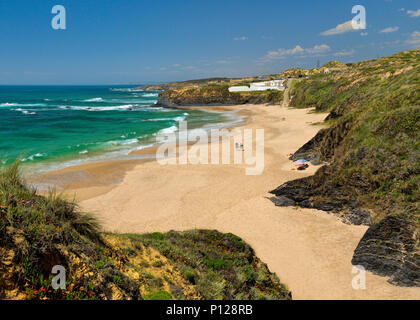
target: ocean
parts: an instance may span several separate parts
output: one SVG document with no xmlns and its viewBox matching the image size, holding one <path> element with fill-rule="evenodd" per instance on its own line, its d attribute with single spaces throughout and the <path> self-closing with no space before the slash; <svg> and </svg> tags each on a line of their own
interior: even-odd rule
<svg viewBox="0 0 420 320">
<path fill-rule="evenodd" d="M 178 121 L 187 120 L 189 127 L 195 128 L 223 123 L 232 119 L 220 113 L 197 110 L 177 110 L 154 107 L 158 97 L 158 91 L 145 91 L 126 86 L 0 86 L 0 165 L 9 165 L 19 158 L 22 166 L 44 170 L 94 161 L 117 159 L 131 159 L 130 152 L 151 146 L 156 143 L 155 137 L 158 132 L 175 132 L 178 128 Z"/>
</svg>

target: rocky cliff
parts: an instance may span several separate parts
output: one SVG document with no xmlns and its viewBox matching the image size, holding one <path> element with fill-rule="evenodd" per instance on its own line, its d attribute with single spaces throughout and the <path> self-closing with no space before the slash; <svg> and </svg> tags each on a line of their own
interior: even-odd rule
<svg viewBox="0 0 420 320">
<path fill-rule="evenodd" d="M 167 90 L 159 94 L 158 105 L 173 107 L 174 106 L 194 106 L 217 105 L 238 105 L 247 103 L 254 104 L 270 103 L 271 104 L 280 104 L 283 100 L 283 92 L 279 91 L 251 92 L 229 92 L 229 86 L 225 85 L 215 86 L 210 85 L 202 87 L 189 86 L 178 89 Z"/>
</svg>

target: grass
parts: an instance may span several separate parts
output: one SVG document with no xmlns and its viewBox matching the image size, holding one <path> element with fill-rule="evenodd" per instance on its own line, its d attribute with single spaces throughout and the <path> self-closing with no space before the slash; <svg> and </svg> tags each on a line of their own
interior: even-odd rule
<svg viewBox="0 0 420 320">
<path fill-rule="evenodd" d="M 171 294 L 165 291 L 158 291 L 144 296 L 144 300 L 172 300 L 173 298 Z"/>
<path fill-rule="evenodd" d="M 22 183 L 22 179 L 19 172 L 18 162 L 16 162 L 7 169 L 0 172 L 0 202 L 4 211 L 3 219 L 0 220 L 0 232 L 2 233 L 3 239 L 7 239 L 6 228 L 18 229 L 24 231 L 25 235 L 32 246 L 42 251 L 48 251 L 56 243 L 67 245 L 76 242 L 83 242 L 83 238 L 95 239 L 98 234 L 98 224 L 92 216 L 85 214 L 81 214 L 77 205 L 64 199 L 54 191 L 50 191 L 46 197 L 38 196 L 35 190 L 27 187 Z"/>
<path fill-rule="evenodd" d="M 297 108 L 313 108 L 317 112 L 329 112 L 326 123 L 329 127 L 317 137 L 322 137 L 315 151 L 324 160 L 331 164 L 318 170 L 314 176 L 287 183 L 294 188 L 305 191 L 305 197 L 300 200 L 306 206 L 329 210 L 341 211 L 344 215 L 349 212 L 362 212 L 354 209 L 368 209 L 374 224 L 361 241 L 354 257 L 356 263 L 364 263 L 368 269 L 384 275 L 395 276 L 399 283 L 418 283 L 419 274 L 414 267 L 419 262 L 420 206 L 420 103 L 420 49 L 395 54 L 389 57 L 352 64 L 342 72 L 316 76 L 299 82 L 291 91 L 294 96 L 291 106 Z M 374 239 L 382 239 L 388 246 L 386 255 L 376 255 L 377 251 L 384 248 L 370 246 Z M 404 248 L 402 251 L 394 250 L 397 246 Z"/>
<path fill-rule="evenodd" d="M 194 285 L 204 299 L 231 299 L 236 296 L 245 299 L 288 299 L 288 290 L 280 283 L 275 275 L 269 272 L 267 266 L 257 259 L 253 250 L 240 238 L 232 234 L 222 234 L 216 231 L 204 230 L 195 230 L 181 233 L 175 232 L 170 232 L 157 237 L 156 234 L 136 235 L 121 235 L 131 240 L 134 245 L 137 241 L 162 253 L 165 258 L 181 272 L 182 277 L 189 283 Z"/>
<path fill-rule="evenodd" d="M 217 258 L 207 258 L 209 259 L 204 259 L 203 262 L 206 266 L 214 270 L 220 270 L 224 269 L 227 270 L 231 269 L 231 265 L 227 262 L 221 259 Z"/>
<path fill-rule="evenodd" d="M 199 276 L 197 272 L 192 268 L 188 266 L 184 266 L 182 269 L 182 276 L 190 283 L 194 285 L 197 283 Z"/>
<path fill-rule="evenodd" d="M 95 247 L 87 244 L 98 238 L 98 225 L 95 219 L 89 215 L 82 215 L 75 203 L 64 200 L 52 190 L 47 197 L 38 196 L 35 190 L 25 186 L 19 173 L 18 160 L 13 165 L 0 171 L 0 205 L 1 209 L 0 224 L 0 247 L 5 251 L 12 252 L 14 258 L 11 272 L 15 273 L 17 286 L 25 290 L 30 298 L 48 298 L 79 299 L 92 298 L 96 294 L 91 290 L 92 286 L 87 277 L 71 275 L 67 278 L 73 279 L 65 290 L 56 291 L 51 289 L 46 280 L 51 277 L 51 269 L 53 265 L 64 263 L 64 258 L 61 262 L 62 251 L 59 247 L 73 248 L 82 252 L 95 253 Z"/>
<path fill-rule="evenodd" d="M 419 163 L 418 152 L 420 145 L 419 139 L 420 125 L 420 92 L 418 84 L 420 80 L 420 64 L 417 52 L 409 52 L 376 60 L 354 64 L 342 75 L 321 75 L 299 82 L 293 90 L 292 106 L 299 108 L 313 107 L 320 112 L 330 111 L 329 136 L 319 148 L 326 160 L 333 161 L 331 181 L 340 180 L 343 185 L 351 186 L 354 196 L 363 183 L 364 204 L 369 207 L 386 209 L 378 213 L 376 221 L 380 220 L 386 213 L 389 208 L 397 206 L 402 208 L 409 203 L 418 203 L 420 195 L 418 185 Z M 384 68 L 393 73 L 410 65 L 412 69 L 394 76 L 383 78 Z M 404 57 L 405 63 L 400 62 Z"/>
</svg>

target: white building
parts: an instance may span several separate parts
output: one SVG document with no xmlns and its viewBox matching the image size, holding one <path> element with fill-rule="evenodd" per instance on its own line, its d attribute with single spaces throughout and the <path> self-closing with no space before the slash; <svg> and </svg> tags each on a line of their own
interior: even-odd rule
<svg viewBox="0 0 420 320">
<path fill-rule="evenodd" d="M 229 88 L 229 92 L 240 92 L 251 91 L 250 88 L 251 87 L 245 86 L 234 86 Z"/>
<path fill-rule="evenodd" d="M 269 81 L 261 82 L 251 83 L 249 87 L 247 86 L 237 86 L 231 87 L 229 88 L 229 92 L 240 92 L 259 91 L 276 90 L 281 91 L 285 90 L 285 88 L 283 84 L 283 80 L 271 80 L 273 81 Z"/>
</svg>

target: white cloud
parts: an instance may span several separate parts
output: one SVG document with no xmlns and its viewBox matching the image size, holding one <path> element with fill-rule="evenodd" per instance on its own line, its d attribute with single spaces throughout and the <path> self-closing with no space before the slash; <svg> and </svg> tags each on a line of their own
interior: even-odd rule
<svg viewBox="0 0 420 320">
<path fill-rule="evenodd" d="M 406 43 L 412 45 L 416 46 L 420 46 L 420 32 L 418 31 L 414 31 L 414 32 L 410 34 L 409 39 L 406 40 Z"/>
<path fill-rule="evenodd" d="M 298 44 L 295 48 L 289 49 L 279 48 L 278 50 L 274 51 L 269 51 L 263 58 L 259 59 L 264 62 L 269 61 L 275 59 L 279 59 L 283 58 L 287 56 L 291 56 L 296 55 L 303 56 L 304 54 L 315 55 L 327 52 L 331 50 L 329 46 L 325 44 L 320 44 L 322 45 L 316 45 L 312 48 L 304 48 L 299 45 Z"/>
<path fill-rule="evenodd" d="M 240 37 L 236 37 L 235 36 L 234 41 L 244 41 L 248 39 L 246 36 L 242 36 Z"/>
<path fill-rule="evenodd" d="M 407 14 L 411 17 L 419 17 L 420 15 L 420 9 L 418 9 L 414 11 L 412 10 L 407 10 Z"/>
<path fill-rule="evenodd" d="M 361 32 L 361 34 L 359 35 L 364 36 L 368 36 L 368 32 Z"/>
<path fill-rule="evenodd" d="M 326 44 L 322 44 L 320 45 L 316 45 L 312 48 L 304 49 L 307 53 L 313 54 L 317 54 L 326 52 L 330 51 L 331 48 L 327 45 Z"/>
<path fill-rule="evenodd" d="M 319 35 L 326 36 L 328 36 L 346 33 L 349 32 L 358 31 L 358 30 L 353 28 L 352 24 L 352 20 L 351 20 L 339 25 L 338 25 L 334 28 L 323 32 Z"/>
<path fill-rule="evenodd" d="M 405 8 L 401 8 L 397 11 L 402 12 L 406 11 L 405 10 Z"/>
<path fill-rule="evenodd" d="M 389 27 L 384 29 L 379 32 L 380 33 L 391 33 L 395 32 L 399 30 L 399 27 L 397 26 L 393 27 Z"/>
<path fill-rule="evenodd" d="M 345 50 L 343 51 L 338 52 L 334 54 L 334 56 L 339 57 L 350 56 L 354 55 L 355 51 L 353 48 L 352 50 L 346 51 Z"/>
</svg>

